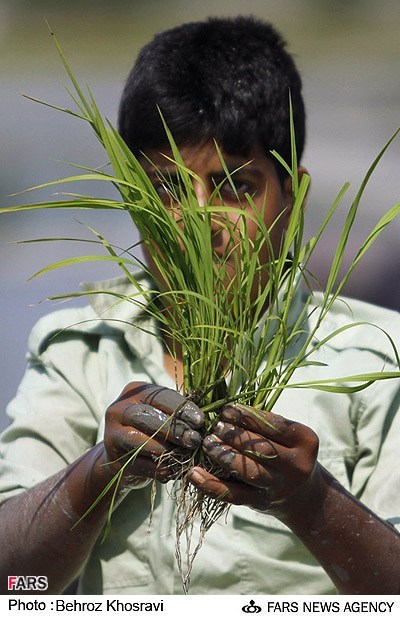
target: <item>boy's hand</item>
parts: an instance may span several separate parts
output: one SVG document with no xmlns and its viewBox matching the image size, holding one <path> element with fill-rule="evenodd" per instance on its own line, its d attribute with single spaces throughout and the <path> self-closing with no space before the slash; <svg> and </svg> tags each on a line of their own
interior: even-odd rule
<svg viewBox="0 0 400 618">
<path fill-rule="evenodd" d="M 278 415 L 248 407 L 234 406 L 227 406 L 222 410 L 221 419 L 216 424 L 211 435 L 204 438 L 203 449 L 211 462 L 228 473 L 227 480 L 222 480 L 199 467 L 194 467 L 189 473 L 190 480 L 205 494 L 233 504 L 243 504 L 258 510 L 285 517 L 295 495 L 309 490 L 317 468 L 318 437 L 311 429 L 299 423 L 288 420 Z"/>
<path fill-rule="evenodd" d="M 127 385 L 119 397 L 107 410 L 104 439 L 105 458 L 106 468 L 112 475 L 116 474 L 127 460 L 127 454 L 137 448 L 137 454 L 125 469 L 122 487 L 131 487 L 143 484 L 144 479 L 156 479 L 165 482 L 179 473 L 180 469 L 179 458 L 187 458 L 188 451 L 193 450 L 201 444 L 202 436 L 200 432 L 204 423 L 204 417 L 199 408 L 176 391 L 144 382 L 133 382 Z"/>
</svg>

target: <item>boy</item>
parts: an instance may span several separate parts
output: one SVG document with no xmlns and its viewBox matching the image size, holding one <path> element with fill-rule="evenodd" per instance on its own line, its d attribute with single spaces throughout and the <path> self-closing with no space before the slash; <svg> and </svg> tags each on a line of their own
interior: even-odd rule
<svg viewBox="0 0 400 618">
<path fill-rule="evenodd" d="M 117 318 L 131 324 L 135 318 L 125 306 L 116 316 L 105 297 L 93 296 L 92 308 L 61 311 L 41 321 L 32 332 L 27 373 L 9 410 L 13 422 L 3 435 L 0 486 L 4 503 L 1 510 L 2 541 L 0 582 L 5 591 L 7 574 L 46 575 L 51 593 L 59 593 L 78 576 L 80 593 L 180 594 L 181 583 L 174 559 L 174 504 L 164 484 L 157 490 L 151 527 L 148 532 L 152 478 L 167 483 L 177 472 L 159 457 L 177 445 L 189 451 L 201 443 L 209 458 L 228 472 L 224 481 L 198 466 L 190 471 L 190 481 L 205 494 L 233 504 L 226 522 L 215 524 L 209 532 L 193 566 L 191 594 L 305 594 L 397 594 L 400 590 L 400 537 L 392 524 L 399 522 L 400 504 L 396 468 L 399 392 L 398 382 L 378 383 L 359 395 L 346 396 L 310 391 L 286 391 L 273 413 L 226 406 L 210 437 L 202 439 L 203 413 L 175 389 L 175 368 L 164 346 L 141 329 L 128 329 L 120 322 L 92 318 Z M 288 92 L 292 96 L 299 159 L 304 145 L 304 111 L 299 74 L 281 39 L 269 24 L 242 17 L 187 24 L 158 35 L 141 53 L 124 89 L 119 122 L 122 137 L 139 157 L 143 153 L 167 174 L 175 171 L 164 155 L 169 153 L 157 106 L 162 112 L 187 164 L 202 181 L 193 183 L 200 202 L 206 199 L 224 174 L 212 140 L 219 142 L 227 165 L 234 168 L 251 161 L 235 178 L 237 193 L 252 193 L 255 204 L 261 209 L 268 184 L 267 219 L 272 222 L 282 212 L 271 238 L 273 250 L 277 252 L 290 214 L 291 182 L 269 153 L 273 148 L 290 161 Z M 362 326 L 324 349 L 324 359 L 332 369 L 363 371 L 396 363 L 387 342 Z M 352 317 L 344 303 L 332 309 L 328 332 L 350 321 L 369 321 L 396 332 L 398 315 L 355 302 Z M 110 503 L 110 492 L 77 526 L 73 527 L 119 470 L 125 453 L 141 445 L 140 454 L 124 472 L 109 537 L 100 543 Z M 142 161 L 167 204 L 170 200 L 147 157 Z M 211 238 L 216 253 L 230 242 L 218 227 Z M 235 193 L 226 182 L 220 190 L 225 203 L 238 204 Z M 126 293 L 125 280 L 108 281 L 109 288 Z M 166 432 L 164 422 L 179 408 Z M 249 453 L 249 445 L 257 444 L 257 454 Z M 305 299 L 298 297 L 299 312 Z"/>
</svg>

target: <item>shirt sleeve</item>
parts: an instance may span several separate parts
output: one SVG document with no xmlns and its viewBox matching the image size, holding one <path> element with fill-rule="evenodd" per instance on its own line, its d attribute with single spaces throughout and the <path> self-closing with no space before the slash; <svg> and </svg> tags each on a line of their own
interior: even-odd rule
<svg viewBox="0 0 400 618">
<path fill-rule="evenodd" d="M 102 413 L 96 402 L 96 391 L 99 387 L 99 380 L 96 353 L 97 337 L 72 330 L 60 330 L 60 317 L 55 318 L 50 315 L 40 321 L 33 330 L 30 339 L 26 371 L 15 397 L 6 410 L 12 422 L 0 437 L 0 502 L 45 479 L 75 460 L 96 443 L 99 417 Z M 67 324 L 74 323 L 73 316 L 69 315 Z"/>
<path fill-rule="evenodd" d="M 352 472 L 351 489 L 354 494 L 377 514 L 400 529 L 400 468 L 398 464 L 400 441 L 400 380 L 393 379 L 387 381 L 377 382 L 365 390 L 359 401 L 355 426 L 355 435 L 358 446 L 358 455 Z"/>
<path fill-rule="evenodd" d="M 351 435 L 352 448 L 351 453 L 345 460 L 349 489 L 360 500 L 379 516 L 398 526 L 400 522 L 400 468 L 398 464 L 400 441 L 400 379 L 396 377 L 388 380 L 379 380 L 360 392 L 350 395 L 349 416 L 350 426 L 346 438 Z M 342 299 L 333 306 L 323 326 L 324 336 L 340 328 L 344 330 L 329 343 L 336 354 L 334 369 L 340 375 L 399 371 L 400 331 L 400 313 L 351 299 Z M 338 418 L 334 406 L 331 410 L 334 424 Z M 343 430 L 338 419 L 338 426 L 334 429 L 338 435 Z M 352 322 L 355 328 L 347 328 Z"/>
</svg>

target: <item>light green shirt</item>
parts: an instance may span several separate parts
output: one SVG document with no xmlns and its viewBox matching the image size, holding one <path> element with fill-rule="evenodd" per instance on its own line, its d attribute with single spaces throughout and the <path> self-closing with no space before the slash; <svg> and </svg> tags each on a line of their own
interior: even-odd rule
<svg viewBox="0 0 400 618">
<path fill-rule="evenodd" d="M 2 501 L 44 479 L 75 460 L 103 437 L 105 410 L 129 381 L 144 380 L 176 388 L 165 369 L 160 341 L 145 331 L 150 325 L 139 322 L 143 329 L 131 325 L 138 317 L 138 308 L 127 302 L 115 305 L 115 298 L 100 294 L 91 296 L 92 306 L 58 311 L 40 320 L 32 332 L 29 343 L 28 367 L 16 396 L 7 409 L 12 422 L 0 439 L 0 497 Z M 287 389 L 278 401 L 274 411 L 312 427 L 320 437 L 319 460 L 341 483 L 379 515 L 397 525 L 400 521 L 400 467 L 398 463 L 400 440 L 400 380 L 386 380 L 353 395 L 335 394 L 308 389 Z M 334 586 L 321 567 L 287 527 L 273 517 L 242 507 L 232 507 L 227 517 L 212 526 L 194 563 L 190 590 L 191 594 L 334 594 Z M 79 591 L 86 594 L 179 594 L 183 592 L 174 554 L 174 504 L 167 486 L 158 486 L 150 528 L 151 486 L 130 492 L 113 514 L 111 531 L 106 541 L 96 545 L 82 573 Z M 396 368 L 393 351 L 387 339 L 379 329 L 364 325 L 347 330 L 324 346 L 313 358 L 329 366 L 303 367 L 294 376 L 297 382 L 317 377 L 333 377 Z M 353 321 L 371 322 L 390 332 L 400 349 L 400 316 L 396 313 L 356 301 L 338 301 L 318 334 L 320 339 L 337 328 Z M 104 289 L 104 285 L 126 295 L 126 281 L 120 278 L 88 289 Z M 295 300 L 300 311 L 305 298 L 300 296 Z M 317 293 L 312 303 L 321 301 Z"/>
</svg>

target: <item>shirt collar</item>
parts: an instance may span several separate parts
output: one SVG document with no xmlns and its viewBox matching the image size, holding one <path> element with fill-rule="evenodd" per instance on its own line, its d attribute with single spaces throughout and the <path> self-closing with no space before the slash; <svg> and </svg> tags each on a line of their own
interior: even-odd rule
<svg viewBox="0 0 400 618">
<path fill-rule="evenodd" d="M 291 286 L 289 279 L 284 282 L 277 296 L 275 304 L 272 308 L 268 308 L 264 313 L 259 321 L 254 340 L 256 345 L 258 344 L 265 328 L 268 328 L 266 344 L 274 337 L 279 327 L 279 322 L 284 310 L 284 305 L 287 300 L 288 289 L 289 285 L 294 290 L 287 316 L 286 317 L 286 329 L 289 333 L 296 325 L 296 330 L 305 334 L 305 330 L 307 318 L 307 313 L 303 318 L 300 325 L 296 324 L 305 308 L 306 300 L 308 296 L 305 292 L 300 272 L 297 272 Z M 299 344 L 299 338 L 295 338 L 292 342 L 290 349 Z M 269 317 L 271 319 L 268 327 L 266 324 Z"/>
<path fill-rule="evenodd" d="M 103 323 L 117 331 L 122 332 L 126 341 L 131 349 L 140 357 L 149 355 L 153 349 L 155 337 L 148 337 L 147 333 L 156 334 L 156 324 L 146 313 L 143 308 L 148 302 L 151 292 L 154 288 L 154 284 L 144 271 L 134 274 L 139 284 L 138 288 L 125 276 L 99 281 L 89 281 L 81 283 L 81 288 L 88 293 L 88 301 L 96 315 Z M 139 291 L 139 287 L 143 290 L 144 294 Z"/>
<path fill-rule="evenodd" d="M 131 349 L 140 357 L 148 356 L 154 349 L 160 345 L 157 337 L 148 336 L 149 332 L 152 336 L 157 334 L 157 325 L 144 309 L 148 302 L 149 296 L 156 286 L 144 271 L 140 271 L 134 275 L 144 293 L 140 293 L 133 283 L 125 276 L 93 282 L 82 282 L 81 288 L 88 293 L 88 301 L 97 316 L 104 324 L 123 333 L 126 341 Z M 300 273 L 297 273 L 295 283 L 295 290 L 288 314 L 287 324 L 289 329 L 293 327 L 304 309 L 305 299 L 303 287 L 299 281 Z M 286 292 L 286 284 L 278 294 L 274 315 L 280 315 Z M 268 309 L 260 320 L 258 329 L 255 336 L 260 338 L 269 313 Z M 269 330 L 268 341 L 273 336 L 277 329 L 278 319 Z"/>
</svg>

